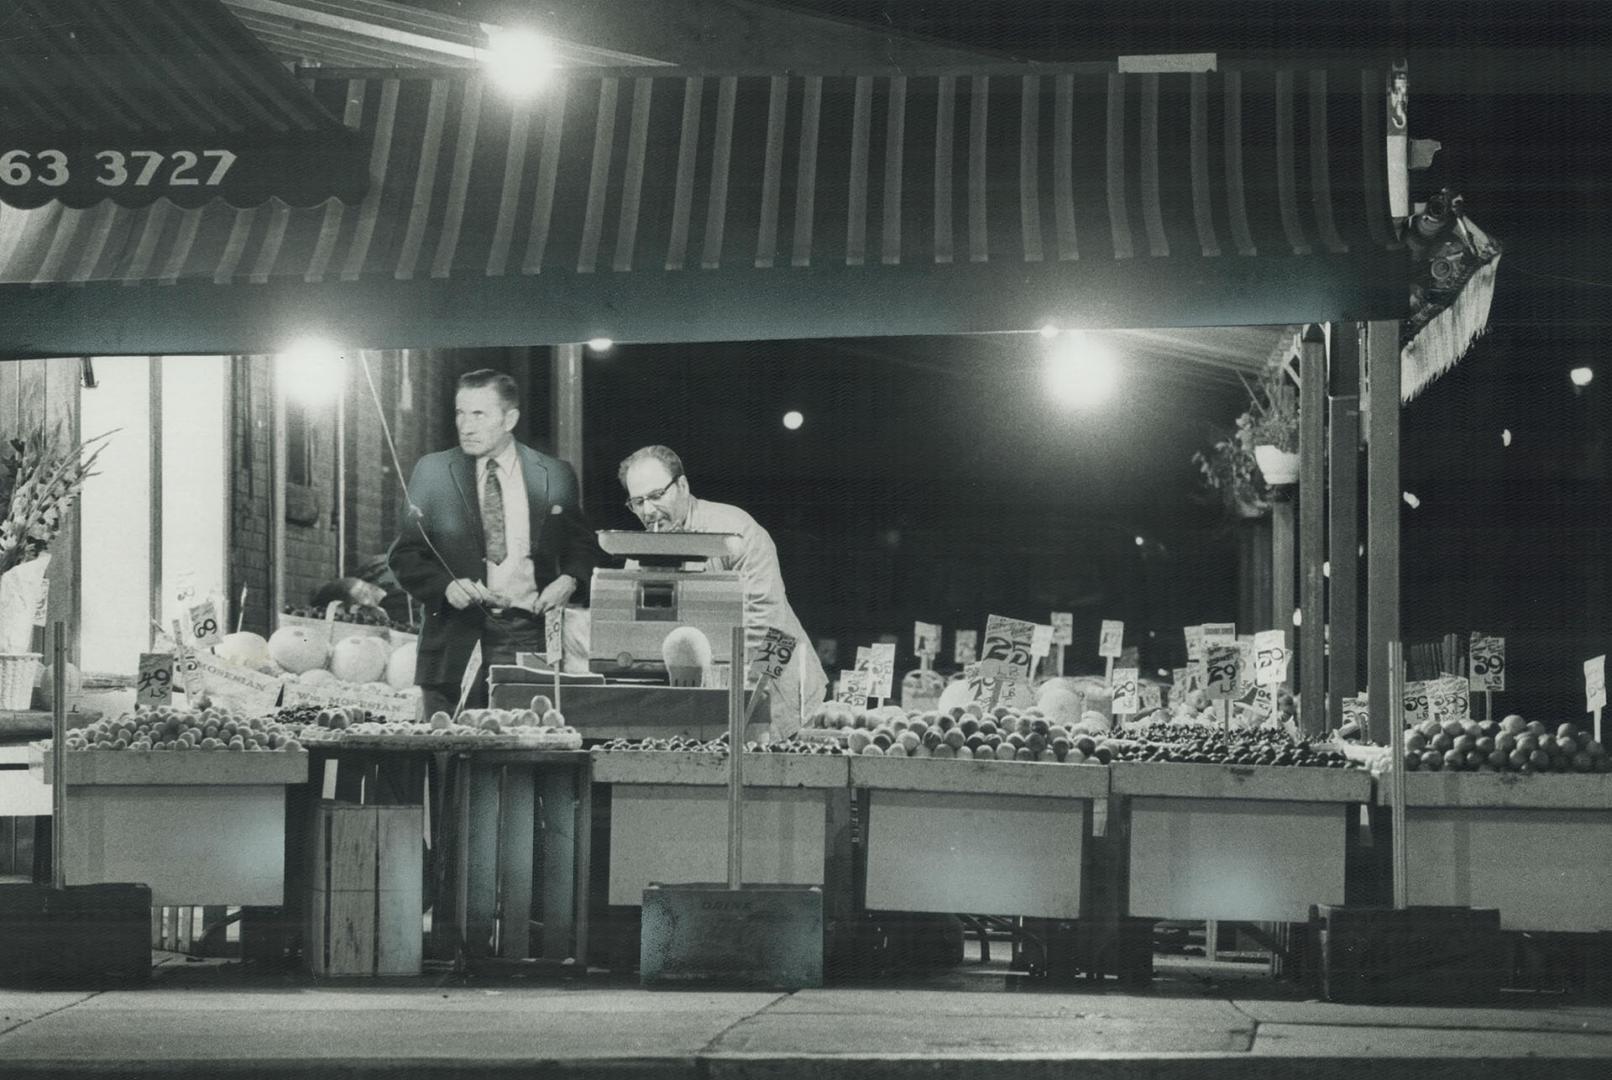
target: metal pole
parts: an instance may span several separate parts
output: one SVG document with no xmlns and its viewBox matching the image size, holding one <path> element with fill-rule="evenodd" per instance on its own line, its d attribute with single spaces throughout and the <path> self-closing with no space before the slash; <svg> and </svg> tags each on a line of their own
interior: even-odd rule
<svg viewBox="0 0 1612 1080">
<path fill-rule="evenodd" d="M 347 379 L 349 370 L 343 357 L 337 360 L 342 369 L 342 378 L 338 391 L 335 406 L 336 479 L 337 577 L 345 577 L 347 572 L 348 515 L 347 508 Z"/>
<path fill-rule="evenodd" d="M 54 636 L 52 662 L 53 690 L 53 731 L 52 752 L 54 765 L 52 799 L 52 879 L 54 888 L 60 890 L 66 887 L 64 853 L 66 825 L 66 731 L 65 624 L 59 620 L 54 623 Z"/>
<path fill-rule="evenodd" d="M 729 679 L 729 760 L 728 821 L 728 886 L 730 890 L 739 890 L 742 878 L 742 755 L 744 751 L 745 693 L 744 681 L 745 633 L 742 624 L 732 628 L 732 644 Z"/>
<path fill-rule="evenodd" d="M 1387 719 L 1390 730 L 1390 802 L 1391 822 L 1393 902 L 1396 909 L 1403 910 L 1408 906 L 1408 847 L 1407 843 L 1405 739 L 1403 709 L 1405 682 L 1402 643 L 1395 640 L 1387 642 L 1388 672 L 1388 688 Z"/>
<path fill-rule="evenodd" d="M 284 609 L 286 593 L 287 538 L 285 529 L 287 449 L 286 387 L 277 358 L 271 355 L 268 359 L 271 387 L 271 500 L 269 533 L 270 537 L 271 591 L 267 630 L 272 633 L 276 627 L 279 614 Z"/>
</svg>

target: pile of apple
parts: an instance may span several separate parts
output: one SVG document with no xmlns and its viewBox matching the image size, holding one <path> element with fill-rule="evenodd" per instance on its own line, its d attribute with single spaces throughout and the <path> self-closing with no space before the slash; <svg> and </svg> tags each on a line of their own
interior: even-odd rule
<svg viewBox="0 0 1612 1080">
<path fill-rule="evenodd" d="M 1499 721 L 1475 721 L 1452 718 L 1444 721 L 1429 720 L 1408 727 L 1405 738 L 1405 766 L 1408 771 L 1457 771 L 1539 773 L 1549 772 L 1612 773 L 1612 758 L 1598 741 L 1572 723 L 1562 723 L 1553 735 L 1543 722 L 1526 720 L 1514 713 Z"/>
<path fill-rule="evenodd" d="M 1190 721 L 1156 721 L 1132 732 L 1132 740 L 1120 746 L 1115 759 L 1122 761 L 1155 761 L 1173 763 L 1288 766 L 1342 768 L 1358 766 L 1339 751 L 1317 747 L 1304 740 L 1294 740 L 1285 729 L 1273 726 L 1225 730 Z"/>
<path fill-rule="evenodd" d="M 260 717 L 250 717 L 224 706 L 188 709 L 164 706 L 154 709 L 142 708 L 97 720 L 83 728 L 69 731 L 65 740 L 67 750 L 203 751 L 299 751 L 303 746 L 295 734 L 276 721 Z"/>
<path fill-rule="evenodd" d="M 729 751 L 727 733 L 714 739 L 700 740 L 682 736 L 637 739 L 617 738 L 599 744 L 596 749 L 604 751 L 652 751 L 725 754 Z M 844 754 L 845 750 L 836 743 L 792 737 L 763 743 L 754 741 L 745 742 L 745 752 L 774 753 L 835 756 Z"/>
</svg>

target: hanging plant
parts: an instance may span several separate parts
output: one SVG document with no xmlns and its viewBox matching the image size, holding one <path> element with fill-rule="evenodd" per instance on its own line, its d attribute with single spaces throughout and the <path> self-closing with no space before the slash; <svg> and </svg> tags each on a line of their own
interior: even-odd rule
<svg viewBox="0 0 1612 1080">
<path fill-rule="evenodd" d="M 1220 495 L 1227 512 L 1239 517 L 1257 517 L 1269 510 L 1270 487 L 1294 482 L 1297 470 L 1298 428 L 1297 396 L 1281 365 L 1269 369 L 1256 384 L 1243 380 L 1249 395 L 1249 406 L 1237 419 L 1233 430 L 1217 439 L 1207 451 L 1196 452 L 1191 460 L 1198 466 L 1205 486 Z"/>
</svg>

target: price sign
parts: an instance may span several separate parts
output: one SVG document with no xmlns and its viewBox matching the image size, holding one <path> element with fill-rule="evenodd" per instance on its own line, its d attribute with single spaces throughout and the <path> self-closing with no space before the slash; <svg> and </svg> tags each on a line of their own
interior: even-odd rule
<svg viewBox="0 0 1612 1080">
<path fill-rule="evenodd" d="M 1139 670 L 1135 668 L 1115 668 L 1113 674 L 1112 699 L 1112 711 L 1116 714 L 1134 714 L 1139 711 L 1139 699 L 1138 688 Z"/>
<path fill-rule="evenodd" d="M 1277 629 L 1257 633 L 1254 637 L 1254 664 L 1256 684 L 1262 686 L 1277 685 L 1286 682 L 1289 660 L 1284 631 Z"/>
<path fill-rule="evenodd" d="M 997 704 L 1017 708 L 1029 708 L 1036 704 L 1036 692 L 1027 680 L 1014 677 L 1000 679 L 983 673 L 983 661 L 965 666 L 963 677 L 968 686 L 971 701 L 990 702 L 994 696 Z"/>
<path fill-rule="evenodd" d="M 1103 620 L 1101 624 L 1098 656 L 1117 659 L 1122 655 L 1124 623 L 1119 620 Z"/>
<path fill-rule="evenodd" d="M 1052 640 L 1053 644 L 1068 646 L 1073 643 L 1073 612 L 1051 612 L 1050 617 L 1053 635 Z"/>
<path fill-rule="evenodd" d="M 1441 719 L 1456 719 L 1465 720 L 1470 718 L 1470 699 L 1468 678 L 1446 675 L 1428 683 L 1429 702 L 1432 713 Z"/>
<path fill-rule="evenodd" d="M 173 666 L 173 656 L 168 653 L 141 653 L 139 657 L 136 700 L 136 706 L 156 707 L 169 704 L 172 700 Z"/>
<path fill-rule="evenodd" d="M 1474 632 L 1471 636 L 1469 652 L 1470 664 L 1469 686 L 1471 690 L 1503 691 L 1505 687 L 1506 667 L 1505 638 Z"/>
<path fill-rule="evenodd" d="M 1225 644 L 1234 643 L 1238 638 L 1235 623 L 1215 624 L 1206 623 L 1201 627 L 1203 640 L 1206 647 L 1212 644 Z"/>
<path fill-rule="evenodd" d="M 1186 689 L 1186 685 L 1188 668 L 1183 667 L 1172 669 L 1172 690 L 1174 694 L 1184 693 Z"/>
<path fill-rule="evenodd" d="M 1604 708 L 1607 702 L 1605 682 L 1605 670 L 1606 658 L 1604 654 L 1584 662 L 1586 704 L 1586 711 L 1591 712 Z"/>
<path fill-rule="evenodd" d="M 859 708 L 865 707 L 869 696 L 867 692 L 867 674 L 861 671 L 842 671 L 836 685 L 835 698 L 836 702 L 853 705 Z"/>
<path fill-rule="evenodd" d="M 1402 701 L 1405 724 L 1411 726 L 1429 718 L 1429 695 L 1427 683 L 1422 681 L 1406 683 Z"/>
<path fill-rule="evenodd" d="M 960 665 L 967 665 L 975 662 L 978 655 L 978 631 L 972 630 L 958 630 L 955 635 L 954 648 L 954 662 Z"/>
<path fill-rule="evenodd" d="M 750 665 L 750 673 L 759 679 L 764 678 L 775 682 L 781 679 L 792 659 L 796 644 L 795 637 L 769 626 Z"/>
<path fill-rule="evenodd" d="M 1159 685 L 1149 682 L 1140 685 L 1140 692 L 1142 711 L 1149 711 L 1163 708 L 1163 699 L 1161 689 Z"/>
<path fill-rule="evenodd" d="M 939 654 L 942 636 L 942 629 L 940 625 L 923 622 L 914 622 L 914 655 L 927 656 L 932 659 Z"/>
<path fill-rule="evenodd" d="M 1369 725 L 1369 717 L 1368 700 L 1364 694 L 1341 699 L 1342 721 L 1342 727 L 1348 727 L 1353 724 L 1357 730 L 1364 731 Z"/>
<path fill-rule="evenodd" d="M 189 607 L 187 620 L 190 628 L 192 643 L 199 647 L 208 647 L 222 640 L 221 621 L 215 603 L 209 599 Z"/>
<path fill-rule="evenodd" d="M 1238 693 L 1242 693 L 1255 686 L 1254 675 L 1255 648 L 1253 635 L 1239 635 L 1235 643 L 1239 651 Z"/>
<path fill-rule="evenodd" d="M 1018 678 L 1028 680 L 1032 664 L 1031 647 L 1035 630 L 1035 623 L 991 614 L 987 622 L 983 651 L 980 661 L 982 675 L 994 677 Z"/>
<path fill-rule="evenodd" d="M 1204 651 L 1204 629 L 1202 625 L 1184 627 L 1183 631 L 1186 647 L 1186 654 L 1189 661 L 1202 660 Z"/>
<path fill-rule="evenodd" d="M 883 700 L 892 697 L 895 644 L 882 643 L 857 648 L 856 669 L 866 674 L 867 696 Z"/>
<path fill-rule="evenodd" d="M 1241 654 L 1235 642 L 1228 644 L 1211 644 L 1206 641 L 1204 667 L 1204 687 L 1212 698 L 1229 699 L 1236 691 L 1241 660 Z"/>
<path fill-rule="evenodd" d="M 1054 641 L 1052 625 L 1035 624 L 1033 632 L 1030 651 L 1032 658 L 1042 658 L 1050 655 L 1051 647 Z"/>
<path fill-rule="evenodd" d="M 552 666 L 562 665 L 564 658 L 563 608 L 551 608 L 544 613 L 545 643 L 545 661 Z"/>
</svg>

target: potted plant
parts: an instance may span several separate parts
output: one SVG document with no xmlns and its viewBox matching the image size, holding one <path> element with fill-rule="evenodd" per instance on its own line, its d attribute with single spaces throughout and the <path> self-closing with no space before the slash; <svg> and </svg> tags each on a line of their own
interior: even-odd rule
<svg viewBox="0 0 1612 1080">
<path fill-rule="evenodd" d="M 1247 429 L 1254 456 L 1266 483 L 1274 487 L 1296 482 L 1298 470 L 1298 411 L 1294 388 L 1287 382 L 1279 369 L 1262 380 L 1258 392 L 1250 388 L 1251 409 L 1243 415 L 1248 421 Z"/>
<path fill-rule="evenodd" d="M 1227 512 L 1237 518 L 1258 518 L 1268 511 L 1269 507 L 1252 450 L 1252 444 L 1247 441 L 1247 414 L 1239 418 L 1236 430 L 1217 439 L 1208 450 L 1195 453 L 1191 461 L 1199 468 L 1205 487 L 1218 493 Z"/>
</svg>

